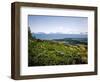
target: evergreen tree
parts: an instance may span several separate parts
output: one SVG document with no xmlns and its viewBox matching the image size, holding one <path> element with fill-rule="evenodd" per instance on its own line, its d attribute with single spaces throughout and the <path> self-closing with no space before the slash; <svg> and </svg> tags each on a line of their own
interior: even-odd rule
<svg viewBox="0 0 100 82">
<path fill-rule="evenodd" d="M 34 36 L 32 36 L 31 30 L 29 26 L 28 29 L 28 39 L 32 39 L 30 40 L 35 39 L 37 38 Z"/>
<path fill-rule="evenodd" d="M 30 27 L 28 27 L 28 39 L 32 39 L 32 35 L 31 32 Z"/>
</svg>

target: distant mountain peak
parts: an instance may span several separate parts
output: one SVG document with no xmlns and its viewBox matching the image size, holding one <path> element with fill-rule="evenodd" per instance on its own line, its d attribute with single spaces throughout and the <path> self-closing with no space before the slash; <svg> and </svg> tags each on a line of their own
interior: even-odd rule
<svg viewBox="0 0 100 82">
<path fill-rule="evenodd" d="M 34 32 L 36 33 L 33 32 L 32 34 L 59 34 L 57 35 L 62 34 L 66 34 L 71 35 L 69 34 L 74 35 L 87 35 L 89 33 L 87 32 L 75 33 L 76 34 L 72 33 L 67 33 L 55 32 L 57 33 L 52 32 L 48 33 L 40 32 Z"/>
<path fill-rule="evenodd" d="M 48 34 L 43 32 L 39 32 L 37 33 L 32 33 L 32 35 L 36 37 L 38 39 L 50 40 L 54 39 L 58 39 L 71 38 L 87 38 L 87 34 L 82 34 L 84 33 L 80 34 L 70 34 L 56 33 L 50 33 Z"/>
<path fill-rule="evenodd" d="M 43 32 L 41 32 L 33 33 L 35 32 L 31 33 L 34 34 L 47 34 Z"/>
<path fill-rule="evenodd" d="M 89 33 L 87 32 L 82 32 L 79 34 L 87 35 Z"/>
</svg>

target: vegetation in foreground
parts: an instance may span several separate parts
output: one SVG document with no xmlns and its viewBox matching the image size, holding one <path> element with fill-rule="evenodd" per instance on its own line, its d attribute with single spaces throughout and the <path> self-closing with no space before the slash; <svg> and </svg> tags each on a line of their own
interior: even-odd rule
<svg viewBox="0 0 100 82">
<path fill-rule="evenodd" d="M 82 43 L 82 44 L 80 43 L 76 45 L 74 44 L 65 43 L 61 41 L 56 41 L 44 40 L 36 39 L 34 36 L 33 38 L 29 29 L 28 36 L 28 66 L 41 66 L 56 65 L 65 65 L 80 64 L 87 64 L 87 45 Z"/>
</svg>

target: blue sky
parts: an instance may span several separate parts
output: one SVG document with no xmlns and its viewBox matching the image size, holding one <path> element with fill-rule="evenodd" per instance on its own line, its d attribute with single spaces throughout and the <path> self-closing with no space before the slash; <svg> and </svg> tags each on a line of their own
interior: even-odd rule
<svg viewBox="0 0 100 82">
<path fill-rule="evenodd" d="M 32 32 L 37 33 L 37 32 L 52 33 L 59 33 L 74 34 L 84 33 L 88 32 L 88 18 L 86 17 L 77 17 L 63 16 L 48 16 L 34 15 L 29 15 L 28 18 L 28 26 L 30 27 L 31 31 Z"/>
</svg>

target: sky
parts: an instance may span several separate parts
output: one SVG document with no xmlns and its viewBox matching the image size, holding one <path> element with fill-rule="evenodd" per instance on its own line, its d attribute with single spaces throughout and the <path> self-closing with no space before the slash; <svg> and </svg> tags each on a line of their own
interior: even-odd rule
<svg viewBox="0 0 100 82">
<path fill-rule="evenodd" d="M 35 15 L 29 15 L 28 18 L 28 26 L 30 27 L 32 34 L 33 32 L 36 33 L 40 32 L 49 33 L 59 33 L 70 34 L 74 34 L 87 33 L 88 31 L 88 18 L 86 17 L 77 17 L 63 16 L 49 16 Z"/>
</svg>

